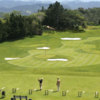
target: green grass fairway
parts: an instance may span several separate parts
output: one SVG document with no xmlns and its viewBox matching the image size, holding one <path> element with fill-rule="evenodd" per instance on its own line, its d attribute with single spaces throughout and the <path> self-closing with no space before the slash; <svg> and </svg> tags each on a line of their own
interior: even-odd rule
<svg viewBox="0 0 100 100">
<path fill-rule="evenodd" d="M 10 100 L 10 98 L 15 94 L 12 94 L 12 88 L 19 88 L 19 89 L 15 95 L 26 95 L 33 100 L 95 100 L 94 96 L 96 91 L 100 92 L 100 26 L 91 26 L 83 32 L 79 33 L 80 32 L 73 32 L 69 31 L 63 32 L 54 32 L 56 31 L 48 32 L 44 32 L 43 36 L 36 36 L 32 38 L 26 38 L 21 40 L 6 42 L 0 44 L 0 89 L 4 87 L 5 87 L 6 94 L 6 98 L 3 99 L 6 100 Z M 29 89 L 39 89 L 38 78 L 42 78 L 40 77 L 44 77 L 43 87 L 43 91 L 34 91 L 32 95 L 29 95 L 28 92 Z M 49 92 L 49 96 L 45 96 L 44 94 L 47 89 L 57 91 L 56 82 L 57 77 L 60 77 L 61 81 L 61 83 L 60 92 Z M 66 38 L 64 37 L 81 38 L 82 40 L 71 41 L 66 41 L 59 39 L 62 38 Z M 63 61 L 47 61 L 47 59 L 58 59 L 56 58 L 62 58 L 67 59 L 69 60 L 65 62 Z M 36 49 L 39 47 L 50 47 L 50 49 L 46 51 L 46 56 L 45 54 L 45 50 L 40 50 Z M 85 92 L 82 97 L 78 98 L 78 91 L 85 91 Z M 66 91 L 67 90 L 69 91 L 67 95 L 68 96 L 63 97 L 62 95 L 62 91 Z M 18 57 L 21 59 L 7 61 L 5 58 L 16 58 Z"/>
</svg>

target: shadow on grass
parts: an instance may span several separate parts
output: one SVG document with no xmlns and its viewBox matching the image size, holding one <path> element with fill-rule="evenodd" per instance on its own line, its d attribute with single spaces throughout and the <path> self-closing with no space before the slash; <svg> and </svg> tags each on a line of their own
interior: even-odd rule
<svg viewBox="0 0 100 100">
<path fill-rule="evenodd" d="M 43 90 L 40 89 L 35 90 L 36 92 L 41 91 Z"/>
<path fill-rule="evenodd" d="M 57 91 L 53 91 L 53 93 L 59 92 Z"/>
<path fill-rule="evenodd" d="M 0 99 L 4 99 L 4 97 L 0 97 Z"/>
</svg>

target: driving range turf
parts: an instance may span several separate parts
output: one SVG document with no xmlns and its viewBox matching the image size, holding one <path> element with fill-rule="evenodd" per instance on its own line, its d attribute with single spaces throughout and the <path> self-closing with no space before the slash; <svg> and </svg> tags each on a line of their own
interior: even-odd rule
<svg viewBox="0 0 100 100">
<path fill-rule="evenodd" d="M 55 32 L 57 31 L 45 32 L 44 31 L 43 36 L 36 36 L 32 38 L 27 38 L 20 40 L 5 42 L 1 43 L 0 46 L 0 88 L 1 90 L 4 86 L 5 88 L 6 94 L 6 98 L 3 99 L 6 100 L 10 100 L 10 98 L 15 94 L 12 94 L 12 88 L 19 88 L 19 89 L 15 95 L 26 95 L 33 100 L 92 100 L 97 99 L 94 97 L 96 91 L 100 92 L 100 26 L 91 26 L 86 29 L 85 32 L 73 32 L 69 31 L 63 32 Z M 28 92 L 29 89 L 39 89 L 38 78 L 40 78 L 42 77 L 44 78 L 43 85 L 43 90 L 41 91 L 34 91 L 32 95 L 29 95 Z M 61 78 L 61 83 L 60 92 L 56 92 L 57 89 L 56 84 L 57 77 Z M 65 40 L 65 41 L 60 39 L 63 38 L 67 38 L 65 37 L 74 38 L 81 38 L 81 40 L 77 41 Z M 48 59 L 59 59 L 57 58 L 68 59 L 68 61 L 48 61 Z M 45 50 L 40 50 L 36 49 L 39 47 L 50 47 L 50 49 L 46 51 L 46 56 L 45 54 Z M 54 90 L 50 92 L 48 96 L 44 96 L 45 90 Z M 78 91 L 85 91 L 85 93 L 81 96 L 83 97 L 78 97 Z M 6 58 L 17 58 L 17 57 L 21 59 L 11 60 L 8 61 L 4 59 Z M 62 96 L 62 91 L 66 91 L 68 90 L 67 96 Z"/>
</svg>

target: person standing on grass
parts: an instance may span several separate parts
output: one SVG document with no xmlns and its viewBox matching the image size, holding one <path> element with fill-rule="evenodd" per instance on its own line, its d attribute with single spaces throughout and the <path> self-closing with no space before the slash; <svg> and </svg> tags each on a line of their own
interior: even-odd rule
<svg viewBox="0 0 100 100">
<path fill-rule="evenodd" d="M 43 78 L 39 79 L 38 79 L 40 87 L 40 90 L 42 90 L 42 88 Z"/>
<path fill-rule="evenodd" d="M 56 82 L 57 87 L 57 91 L 61 90 L 60 89 L 60 80 L 61 79 L 57 78 L 57 84 Z"/>
</svg>

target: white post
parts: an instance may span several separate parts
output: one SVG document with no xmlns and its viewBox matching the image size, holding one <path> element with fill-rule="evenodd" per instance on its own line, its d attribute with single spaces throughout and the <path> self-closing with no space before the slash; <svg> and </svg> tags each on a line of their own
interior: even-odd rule
<svg viewBox="0 0 100 100">
<path fill-rule="evenodd" d="M 46 55 L 46 48 L 45 50 L 45 57 Z"/>
</svg>

